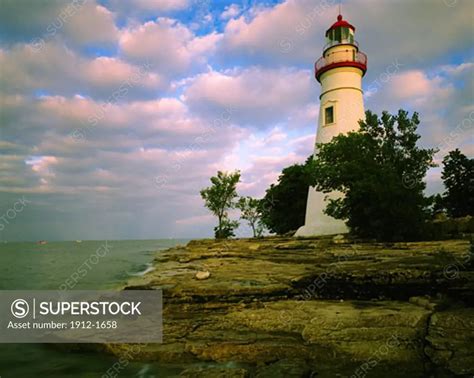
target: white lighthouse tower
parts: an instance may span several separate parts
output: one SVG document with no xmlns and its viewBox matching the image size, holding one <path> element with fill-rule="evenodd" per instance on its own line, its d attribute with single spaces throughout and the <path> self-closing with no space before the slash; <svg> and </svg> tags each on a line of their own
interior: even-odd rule
<svg viewBox="0 0 474 378">
<path fill-rule="evenodd" d="M 326 31 L 326 39 L 327 43 L 324 48 L 322 56 L 315 64 L 315 78 L 321 84 L 320 107 L 317 133 L 316 138 L 316 144 L 329 142 L 336 135 L 359 129 L 358 121 L 364 118 L 364 110 L 362 84 L 362 80 L 367 68 L 367 58 L 365 54 L 359 51 L 359 47 L 354 37 L 355 27 L 345 20 L 339 15 L 336 22 Z M 323 212 L 327 205 L 329 199 L 335 199 L 340 197 L 341 193 L 333 192 L 329 194 L 318 192 L 311 186 L 309 190 L 305 220 L 305 225 L 298 230 L 295 236 L 303 236 L 326 235 L 344 233 L 348 231 L 343 221 L 332 218 Z M 317 152 L 317 146 L 315 146 L 315 155 Z"/>
</svg>

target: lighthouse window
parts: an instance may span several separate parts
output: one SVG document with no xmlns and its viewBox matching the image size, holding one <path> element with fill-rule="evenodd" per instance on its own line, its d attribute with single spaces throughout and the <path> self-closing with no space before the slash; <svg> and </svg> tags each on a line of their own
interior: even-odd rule
<svg viewBox="0 0 474 378">
<path fill-rule="evenodd" d="M 342 30 L 342 40 L 346 41 L 347 39 L 348 41 L 349 35 L 349 29 L 347 28 L 341 28 Z"/>
<path fill-rule="evenodd" d="M 325 124 L 329 124 L 334 123 L 334 107 L 332 106 L 325 108 Z"/>
</svg>

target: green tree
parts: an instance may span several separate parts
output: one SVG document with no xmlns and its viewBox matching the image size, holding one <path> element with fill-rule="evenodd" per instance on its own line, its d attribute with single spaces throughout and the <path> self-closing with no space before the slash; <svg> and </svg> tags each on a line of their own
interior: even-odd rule
<svg viewBox="0 0 474 378">
<path fill-rule="evenodd" d="M 236 236 L 235 235 L 234 231 L 239 227 L 239 222 L 237 221 L 228 219 L 227 217 L 228 216 L 224 217 L 220 225 L 214 227 L 214 231 L 216 239 L 226 239 L 232 237 Z"/>
<path fill-rule="evenodd" d="M 443 198 L 439 193 L 428 197 L 429 203 L 429 210 L 432 218 L 435 218 L 438 214 L 443 213 L 446 211 L 446 207 L 445 207 Z"/>
<path fill-rule="evenodd" d="M 296 231 L 300 226 L 304 225 L 307 199 L 309 187 L 307 173 L 304 165 L 300 164 L 295 164 L 284 169 L 278 179 L 278 184 L 273 184 L 266 190 L 266 194 L 261 203 L 262 222 L 272 233 L 283 234 L 292 231 Z M 311 158 L 309 158 L 306 163 L 307 164 Z"/>
<path fill-rule="evenodd" d="M 230 173 L 218 171 L 217 175 L 210 178 L 212 185 L 200 191 L 201 196 L 205 202 L 205 206 L 218 218 L 218 224 L 214 229 L 216 238 L 218 239 L 227 238 L 235 235 L 233 232 L 238 226 L 238 222 L 230 220 L 228 216 L 228 211 L 236 206 L 237 193 L 236 188 L 237 185 L 240 180 L 240 172 L 236 171 Z"/>
<path fill-rule="evenodd" d="M 261 201 L 248 196 L 246 197 L 240 197 L 238 202 L 236 206 L 241 212 L 241 219 L 246 220 L 248 224 L 251 228 L 253 233 L 253 237 L 261 237 L 264 230 L 264 226 L 261 219 L 262 217 L 260 202 Z"/>
<path fill-rule="evenodd" d="M 383 111 L 381 118 L 369 111 L 366 112 L 366 119 L 359 122 L 361 130 L 334 137 L 330 143 L 318 145 L 318 156 L 309 164 L 310 183 L 322 192 L 340 191 L 344 195 L 336 200 L 330 200 L 325 212 L 335 218 L 345 220 L 352 233 L 358 236 L 390 241 L 395 240 L 413 240 L 421 237 L 427 215 L 428 200 L 422 195 L 426 185 L 423 180 L 428 169 L 434 166 L 433 157 L 435 150 L 418 148 L 417 143 L 420 137 L 416 132 L 419 122 L 416 111 L 410 119 L 407 111 L 400 110 L 396 116 Z"/>
<path fill-rule="evenodd" d="M 443 166 L 442 177 L 446 190 L 443 196 L 442 202 L 446 209 L 450 217 L 460 217 L 468 215 L 474 215 L 474 159 L 469 159 L 458 149 L 450 152 L 443 160 Z"/>
</svg>

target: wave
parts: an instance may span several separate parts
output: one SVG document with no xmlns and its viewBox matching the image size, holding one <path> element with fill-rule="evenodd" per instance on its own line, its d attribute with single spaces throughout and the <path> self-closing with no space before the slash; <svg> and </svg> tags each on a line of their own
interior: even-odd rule
<svg viewBox="0 0 474 378">
<path fill-rule="evenodd" d="M 155 270 L 155 268 L 152 263 L 146 263 L 144 267 L 144 269 L 134 273 L 126 272 L 130 275 L 128 276 L 142 276 L 154 270 Z"/>
</svg>

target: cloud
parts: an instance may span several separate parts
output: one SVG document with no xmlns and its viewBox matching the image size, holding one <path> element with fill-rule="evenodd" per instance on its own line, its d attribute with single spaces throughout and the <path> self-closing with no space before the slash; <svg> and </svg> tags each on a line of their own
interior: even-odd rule
<svg viewBox="0 0 474 378">
<path fill-rule="evenodd" d="M 474 38 L 472 31 L 472 2 L 465 0 L 457 1 L 455 7 L 449 7 L 442 0 L 430 2 L 428 12 L 426 2 L 355 0 L 343 5 L 343 14 L 356 28 L 356 38 L 360 44 L 361 50 L 369 55 L 369 76 L 378 74 L 396 58 L 403 64 L 412 64 L 422 68 L 426 61 L 444 59 L 447 53 L 462 49 L 472 49 Z M 263 63 L 267 65 L 298 64 L 309 65 L 321 56 L 325 42 L 323 33 L 335 21 L 338 10 L 336 2 L 330 0 L 318 2 L 307 0 L 287 0 L 272 6 L 263 7 L 256 5 L 236 19 L 229 20 L 224 30 L 220 53 L 221 59 L 228 61 L 244 56 L 255 65 Z"/>
<path fill-rule="evenodd" d="M 437 76 L 429 78 L 427 74 L 420 70 L 411 70 L 401 72 L 395 76 L 387 85 L 387 91 L 392 102 L 401 103 L 411 102 L 412 107 L 423 107 L 428 101 L 431 108 L 435 102 L 440 106 L 454 93 L 454 88 L 452 84 Z"/>
<path fill-rule="evenodd" d="M 344 13 L 358 28 L 356 37 L 362 44 L 362 50 L 369 55 L 369 75 L 371 68 L 374 74 L 396 59 L 401 63 L 419 68 L 425 68 L 427 60 L 432 63 L 446 59 L 446 55 L 473 45 L 474 39 L 472 32 L 472 21 L 473 3 L 466 0 L 459 0 L 454 7 L 448 7 L 445 1 L 435 1 L 429 3 L 429 11 L 426 2 L 405 2 L 391 1 L 383 2 L 372 0 L 358 0 L 344 5 Z M 365 8 L 364 12 L 360 12 L 361 7 Z"/>
<path fill-rule="evenodd" d="M 5 0 L 0 4 L 0 33 L 4 42 L 25 42 L 30 43 L 34 41 L 43 43 L 60 38 L 71 44 L 83 45 L 92 43 L 96 45 L 115 42 L 118 36 L 118 30 L 114 22 L 113 15 L 108 9 L 100 5 L 94 0 L 76 0 L 67 2 L 55 0 L 45 2 Z M 88 27 L 84 27 L 87 23 Z"/>
<path fill-rule="evenodd" d="M 130 0 L 126 1 L 120 0 L 111 0 L 108 5 L 111 10 L 117 13 L 122 17 L 134 17 L 147 15 L 151 14 L 158 15 L 176 11 L 183 10 L 190 6 L 190 0 Z"/>
<path fill-rule="evenodd" d="M 222 20 L 226 20 L 234 18 L 240 14 L 241 13 L 241 9 L 239 5 L 237 4 L 232 4 L 228 6 L 227 5 L 224 11 L 222 12 L 220 17 Z"/>
<path fill-rule="evenodd" d="M 1 2 L 0 23 L 0 33 L 2 41 L 26 41 L 39 36 L 46 32 L 46 26 L 57 18 L 65 4 L 59 1 L 37 2 L 7 0 Z"/>
<path fill-rule="evenodd" d="M 159 147 L 171 150 L 192 150 L 220 148 L 232 141 L 232 133 L 236 138 L 241 134 L 229 119 L 224 119 L 214 125 L 188 111 L 186 105 L 174 98 L 162 98 L 158 100 L 138 101 L 116 104 L 96 101 L 79 97 L 68 98 L 60 96 L 45 96 L 39 99 L 31 99 L 23 98 L 18 101 L 11 101 L 10 105 L 4 104 L 5 114 L 3 128 L 6 137 L 22 139 L 36 146 L 35 154 L 77 154 L 79 147 L 87 155 L 94 154 L 94 150 L 98 148 L 136 150 L 142 148 L 146 149 Z M 78 140 L 74 149 L 71 145 L 76 135 Z M 66 140 L 54 140 L 55 135 Z M 32 137 L 21 136 L 25 131 Z M 101 141 L 102 145 L 94 145 L 97 140 Z M 23 111 L 27 106 L 28 112 Z M 47 149 L 40 148 L 47 145 Z M 216 144 L 219 140 L 222 144 Z"/>
<path fill-rule="evenodd" d="M 128 59 L 135 62 L 149 62 L 153 64 L 160 73 L 169 76 L 173 76 L 185 73 L 194 63 L 201 64 L 206 62 L 206 54 L 211 54 L 219 37 L 217 34 L 211 34 L 201 37 L 196 37 L 190 29 L 177 21 L 167 18 L 159 18 L 155 21 L 150 21 L 131 29 L 123 29 L 120 38 L 120 52 Z"/>
<path fill-rule="evenodd" d="M 165 86 L 164 79 L 152 69 L 154 68 L 151 64 L 133 65 L 114 57 L 99 57 L 84 63 L 84 80 L 88 80 L 91 84 L 104 89 L 105 91 L 112 95 L 111 91 L 120 89 L 120 85 L 126 86 L 131 89 L 138 87 L 154 92 Z"/>
<path fill-rule="evenodd" d="M 179 226 L 174 222 L 189 214 L 206 212 L 196 194 L 207 183 L 208 177 L 214 173 L 214 164 L 222 159 L 241 137 L 241 131 L 229 123 L 210 130 L 206 121 L 189 113 L 185 105 L 175 98 L 134 102 L 111 106 L 97 125 L 85 130 L 85 140 L 74 140 L 69 134 L 75 126 L 81 128 L 90 115 L 101 109 L 101 104 L 90 99 L 74 97 L 45 96 L 41 98 L 5 98 L 2 107 L 2 114 L 10 114 L 2 125 L 2 153 L 0 189 L 3 198 L 24 194 L 34 203 L 33 207 L 46 219 L 58 219 L 69 224 L 72 230 L 46 229 L 37 225 L 43 232 L 43 238 L 53 238 L 58 231 L 67 238 L 81 238 L 85 231 L 90 238 L 98 227 L 103 233 L 99 237 L 115 235 L 118 228 L 124 237 L 135 237 L 155 232 L 171 235 L 175 232 L 190 232 L 189 226 Z M 155 224 L 161 219 L 167 219 L 168 225 L 164 225 L 158 230 L 140 226 L 132 229 L 124 227 L 135 218 Z M 12 227 L 4 237 L 9 238 L 19 230 Z M 86 226 L 73 219 L 85 219 L 91 217 Z M 103 227 L 103 222 L 114 223 L 115 228 Z M 38 235 L 38 231 L 30 230 L 28 235 Z M 164 177 L 166 182 L 156 181 L 156 177 Z"/>
<path fill-rule="evenodd" d="M 46 96 L 39 99 L 11 99 L 3 102 L 5 113 L 2 135 L 3 141 L 0 146 L 5 153 L 14 153 L 18 158 L 14 166 L 4 168 L 6 175 L 29 177 L 29 187 L 33 191 L 35 187 L 41 192 L 45 191 L 38 180 L 47 180 L 50 185 L 58 184 L 55 190 L 66 193 L 79 192 L 81 187 L 86 188 L 91 184 L 90 177 L 84 174 L 99 167 L 103 169 L 130 169 L 123 181 L 128 183 L 131 173 L 147 176 L 151 186 L 155 175 L 167 175 L 170 186 L 178 178 L 174 177 L 182 172 L 185 178 L 196 177 L 199 171 L 194 165 L 201 164 L 205 170 L 230 148 L 241 135 L 241 130 L 229 123 L 222 123 L 216 128 L 212 128 L 203 120 L 189 113 L 185 105 L 175 98 L 164 98 L 159 100 L 134 102 L 106 107 L 101 103 L 79 97 L 69 98 L 57 96 Z M 73 130 L 78 130 L 84 138 L 78 139 L 73 137 Z M 74 185 L 68 184 L 64 177 L 74 178 Z M 95 116 L 98 123 L 92 125 L 88 121 Z M 38 175 L 50 171 L 52 176 Z M 82 181 L 82 186 L 75 186 L 76 181 Z M 15 190 L 20 188 L 4 188 L 2 190 Z M 134 124 L 133 132 L 128 128 Z"/>
<path fill-rule="evenodd" d="M 108 98 L 121 88 L 127 87 L 127 95 L 129 99 L 149 96 L 164 88 L 167 84 L 166 80 L 149 64 L 135 65 L 124 61 L 116 57 L 108 57 L 86 58 L 61 44 L 54 42 L 47 42 L 39 50 L 30 44 L 18 44 L 8 50 L 0 50 L 0 62 L 1 72 L 0 83 L 4 91 L 8 93 L 30 93 L 36 91 L 70 96 L 78 93 L 95 98 Z"/>
<path fill-rule="evenodd" d="M 202 224 L 202 222 L 211 223 L 214 221 L 213 216 L 210 214 L 205 214 L 207 215 L 203 215 L 188 217 L 176 220 L 175 223 L 179 225 L 195 225 Z"/>
<path fill-rule="evenodd" d="M 316 4 L 310 0 L 295 1 L 291 0 L 283 2 L 272 7 L 263 7 L 256 6 L 238 18 L 229 20 L 225 28 L 222 46 L 222 54 L 231 57 L 244 55 L 259 62 L 263 61 L 268 64 L 279 64 L 287 62 L 310 61 L 316 58 L 322 47 L 323 14 L 329 13 L 329 5 Z M 309 21 L 308 29 L 317 29 L 308 31 L 301 28 L 305 21 Z M 313 32 L 318 35 L 318 39 L 314 38 Z"/>
<path fill-rule="evenodd" d="M 444 65 L 432 68 L 429 72 L 418 69 L 402 71 L 394 75 L 367 100 L 365 107 L 379 113 L 383 110 L 388 110 L 393 113 L 402 108 L 412 112 L 417 111 L 420 115 L 421 122 L 419 131 L 422 136 L 420 143 L 425 146 L 437 148 L 441 151 L 436 155 L 438 161 L 451 150 L 459 147 L 463 150 L 467 150 L 472 141 L 472 131 L 474 127 L 474 107 L 472 103 L 472 95 L 474 91 L 474 65 L 470 63 L 462 63 L 458 65 Z"/>
<path fill-rule="evenodd" d="M 97 4 L 93 1 L 85 1 L 83 5 L 77 8 L 77 12 L 71 11 L 71 17 L 64 21 L 65 32 L 67 33 L 67 40 L 73 43 L 81 46 L 91 44 L 96 46 L 103 44 L 111 43 L 115 44 L 118 39 L 118 29 L 115 24 L 113 13 L 105 7 Z M 78 0 L 79 4 L 85 0 Z M 91 25 L 85 28 L 84 25 Z"/>
<path fill-rule="evenodd" d="M 273 154 L 265 156 L 257 156 L 252 159 L 250 165 L 244 172 L 241 188 L 244 190 L 241 190 L 242 194 L 249 195 L 259 198 L 262 198 L 265 194 L 265 190 L 270 187 L 271 184 L 276 182 L 283 168 L 299 163 L 303 163 L 307 156 L 300 156 L 292 152 L 281 155 L 277 155 Z"/>
<path fill-rule="evenodd" d="M 194 112 L 210 116 L 221 113 L 228 109 L 232 109 L 233 120 L 241 124 L 263 127 L 267 127 L 276 122 L 284 122 L 315 98 L 316 88 L 311 78 L 310 72 L 305 70 L 286 69 L 265 69 L 257 67 L 253 67 L 242 70 L 213 71 L 196 76 L 186 88 L 184 92 L 184 100 Z"/>
</svg>

